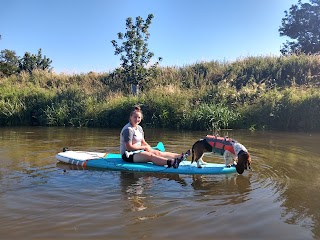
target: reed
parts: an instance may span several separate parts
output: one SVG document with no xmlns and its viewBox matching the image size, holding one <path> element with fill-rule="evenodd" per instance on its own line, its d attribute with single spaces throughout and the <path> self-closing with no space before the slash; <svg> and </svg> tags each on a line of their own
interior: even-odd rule
<svg viewBox="0 0 320 240">
<path fill-rule="evenodd" d="M 0 126 L 13 125 L 70 126 L 83 127 L 122 127 L 128 120 L 130 111 L 133 105 L 140 104 L 144 112 L 144 124 L 150 127 L 173 128 L 177 129 L 218 130 L 223 128 L 276 129 L 289 129 L 320 130 L 320 85 L 320 56 L 298 55 L 282 57 L 269 56 L 261 57 L 250 57 L 231 62 L 200 62 L 187 66 L 158 68 L 158 77 L 150 79 L 143 86 L 143 92 L 137 97 L 126 94 L 130 88 L 124 84 L 122 74 L 116 71 L 108 73 L 66 74 L 35 70 L 30 74 L 25 72 L 7 77 L 0 78 Z"/>
</svg>

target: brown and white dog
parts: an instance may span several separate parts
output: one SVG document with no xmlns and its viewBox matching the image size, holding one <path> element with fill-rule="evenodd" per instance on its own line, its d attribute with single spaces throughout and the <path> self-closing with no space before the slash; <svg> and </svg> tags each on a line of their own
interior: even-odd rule
<svg viewBox="0 0 320 240">
<path fill-rule="evenodd" d="M 245 169 L 250 169 L 251 159 L 250 155 L 247 149 L 243 145 L 232 139 L 228 137 L 222 137 L 207 135 L 205 139 L 201 139 L 195 142 L 192 147 L 192 163 L 196 160 L 198 168 L 201 168 L 201 165 L 206 164 L 202 158 L 205 152 L 211 152 L 219 154 L 223 156 L 225 163 L 227 167 L 234 165 L 236 166 L 236 170 L 239 174 L 243 173 Z"/>
</svg>

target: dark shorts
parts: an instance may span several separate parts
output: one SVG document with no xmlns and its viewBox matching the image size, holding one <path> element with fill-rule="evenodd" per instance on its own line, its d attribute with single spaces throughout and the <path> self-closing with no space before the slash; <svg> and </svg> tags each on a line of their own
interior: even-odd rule
<svg viewBox="0 0 320 240">
<path fill-rule="evenodd" d="M 129 158 L 127 158 L 125 152 L 122 156 L 122 159 L 127 162 L 133 163 L 134 162 L 133 159 L 133 155 L 130 155 Z"/>
</svg>

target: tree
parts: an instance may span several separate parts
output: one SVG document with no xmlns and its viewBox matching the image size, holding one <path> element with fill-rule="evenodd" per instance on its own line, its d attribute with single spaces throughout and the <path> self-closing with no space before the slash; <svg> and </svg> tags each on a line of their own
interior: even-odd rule
<svg viewBox="0 0 320 240">
<path fill-rule="evenodd" d="M 17 56 L 15 51 L 10 51 L 12 50 L 5 49 L 0 52 L 0 75 L 2 74 L 6 76 L 9 76 L 18 72 L 19 68 L 19 57 Z"/>
<path fill-rule="evenodd" d="M 126 33 L 118 32 L 118 38 L 121 42 L 118 44 L 116 40 L 112 40 L 111 42 L 115 49 L 115 55 L 120 55 L 121 65 L 121 69 L 124 73 L 125 79 L 123 80 L 127 83 L 132 85 L 132 91 L 135 96 L 139 93 L 139 87 L 145 83 L 148 79 L 150 77 L 155 74 L 155 70 L 159 63 L 163 59 L 159 58 L 153 65 L 149 66 L 151 59 L 154 55 L 154 53 L 149 51 L 147 42 L 150 36 L 148 29 L 150 27 L 152 18 L 154 17 L 153 14 L 149 14 L 145 22 L 140 16 L 136 17 L 135 25 L 130 17 L 126 19 Z"/>
<path fill-rule="evenodd" d="M 52 70 L 51 66 L 52 60 L 51 60 L 45 56 L 42 56 L 42 49 L 40 48 L 37 55 L 26 52 L 19 62 L 19 70 L 22 71 L 28 71 L 30 74 L 35 69 L 47 70 L 48 71 Z"/>
<path fill-rule="evenodd" d="M 287 40 L 283 45 L 283 48 L 280 50 L 282 54 L 303 53 L 310 54 L 319 53 L 320 51 L 320 0 L 310 0 L 310 3 L 303 3 L 299 0 L 297 5 L 292 5 L 289 11 L 285 11 L 285 16 L 282 20 L 282 26 L 279 28 L 280 36 L 287 36 L 293 40 L 291 41 Z"/>
</svg>

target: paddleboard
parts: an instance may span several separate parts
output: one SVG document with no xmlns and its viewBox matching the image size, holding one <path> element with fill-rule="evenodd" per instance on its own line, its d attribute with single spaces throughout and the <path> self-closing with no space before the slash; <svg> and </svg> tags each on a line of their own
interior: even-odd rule
<svg viewBox="0 0 320 240">
<path fill-rule="evenodd" d="M 167 168 L 167 166 L 160 166 L 156 165 L 151 162 L 145 163 L 130 163 L 123 161 L 120 154 L 110 153 L 93 152 L 77 151 L 65 151 L 57 154 L 56 157 L 60 162 L 81 166 L 85 169 L 92 168 L 97 168 L 113 170 L 122 171 L 147 172 L 157 172 L 162 173 L 183 174 L 220 174 L 235 173 L 236 171 L 235 167 L 226 167 L 225 164 L 213 163 L 207 163 L 206 165 L 202 165 L 202 168 L 198 168 L 195 162 L 192 165 L 191 162 L 186 160 L 181 162 L 179 168 Z"/>
</svg>

